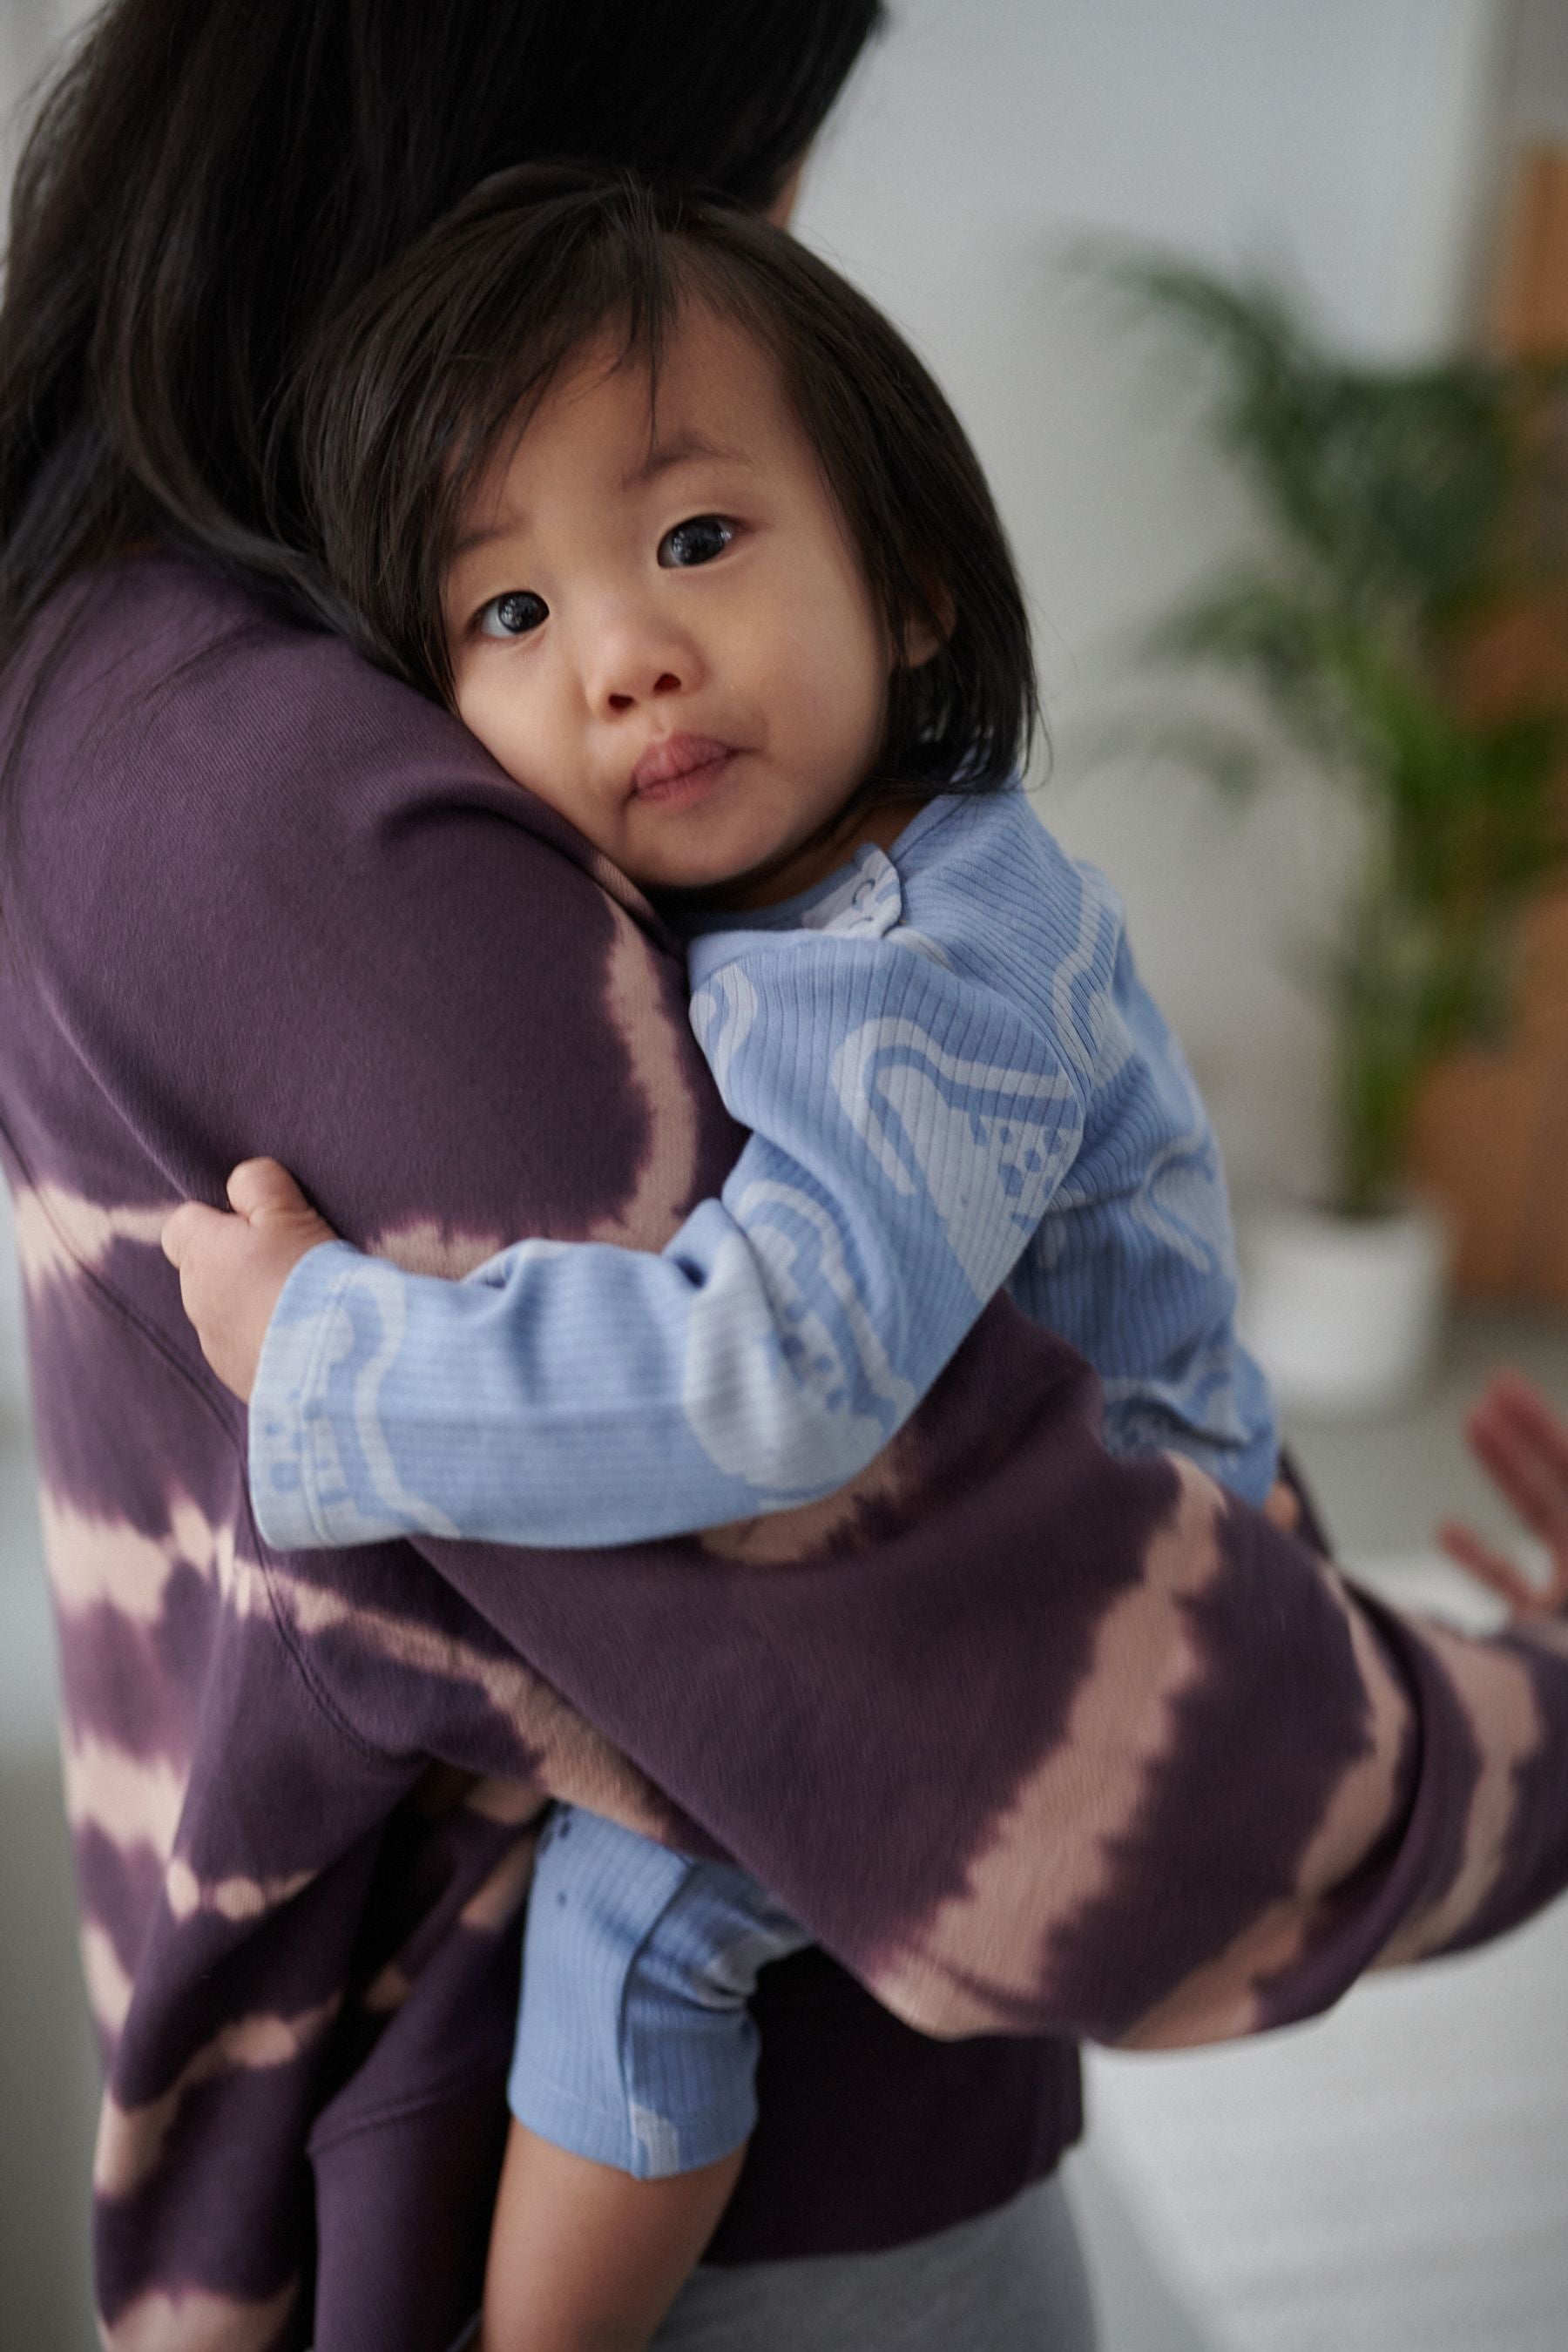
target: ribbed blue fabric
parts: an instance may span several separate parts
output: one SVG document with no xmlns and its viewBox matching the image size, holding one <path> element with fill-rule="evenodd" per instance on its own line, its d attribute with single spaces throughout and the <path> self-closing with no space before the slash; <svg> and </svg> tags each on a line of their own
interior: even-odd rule
<svg viewBox="0 0 1568 2352">
<path fill-rule="evenodd" d="M 1236 1278 L 1224 1181 L 1208 1120 L 1175 1042 L 1136 976 L 1116 896 L 1100 875 L 1064 856 L 1016 794 L 932 803 L 887 856 L 873 846 L 807 899 L 702 931 L 691 940 L 692 1023 L 729 1108 L 753 1134 L 719 1198 L 700 1204 L 662 1254 L 525 1240 L 458 1285 L 413 1276 L 334 1244 L 296 1266 L 268 1333 L 251 1409 L 251 1489 L 263 1534 L 283 1548 L 358 1543 L 413 1532 L 564 1546 L 646 1539 L 754 1516 L 828 1495 L 863 1469 L 913 1410 L 998 1287 L 1079 1348 L 1105 1378 L 1111 1442 L 1130 1450 L 1179 1446 L 1255 1502 L 1273 1482 L 1277 1442 L 1266 1387 L 1234 1336 Z"/>
<path fill-rule="evenodd" d="M 730 2153 L 749 2137 L 755 2123 L 756 2031 L 747 2007 L 760 1967 L 809 1940 L 745 1874 L 728 1864 L 691 1860 L 578 1809 L 559 1809 L 539 1846 L 525 1940 L 523 1994 L 509 2097 L 514 2114 L 541 2137 L 645 2179 L 696 2168 Z"/>
</svg>

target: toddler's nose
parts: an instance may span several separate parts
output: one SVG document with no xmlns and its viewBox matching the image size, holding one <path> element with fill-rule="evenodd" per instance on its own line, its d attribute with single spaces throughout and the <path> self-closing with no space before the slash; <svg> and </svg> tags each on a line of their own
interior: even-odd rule
<svg viewBox="0 0 1568 2352">
<path fill-rule="evenodd" d="M 598 625 L 588 636 L 584 659 L 590 700 L 605 715 L 621 715 L 637 707 L 692 691 L 700 682 L 701 667 L 696 646 L 686 631 L 669 625 L 668 616 L 628 603 L 597 615 Z"/>
<path fill-rule="evenodd" d="M 634 708 L 641 700 L 682 692 L 682 679 L 677 672 L 665 668 L 641 692 L 612 689 L 606 694 L 606 704 L 610 710 L 619 712 Z"/>
</svg>

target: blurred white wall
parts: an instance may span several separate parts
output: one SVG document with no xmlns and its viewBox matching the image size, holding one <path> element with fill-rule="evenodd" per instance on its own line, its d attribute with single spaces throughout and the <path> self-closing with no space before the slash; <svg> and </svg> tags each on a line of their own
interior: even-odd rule
<svg viewBox="0 0 1568 2352">
<path fill-rule="evenodd" d="M 1153 341 L 1121 323 L 1062 257 L 1087 232 L 1156 239 L 1216 265 L 1279 272 L 1350 344 L 1395 359 L 1439 349 L 1462 331 L 1487 223 L 1500 95 L 1526 51 L 1563 45 L 1563 0 L 891 0 L 894 21 L 810 173 L 798 225 L 898 318 L 935 365 L 973 434 L 1016 541 L 1036 608 L 1057 769 L 1043 809 L 1070 846 L 1107 866 L 1127 898 L 1142 963 L 1183 1036 L 1215 1110 L 1239 1194 L 1309 1190 L 1321 1162 L 1320 1024 L 1289 971 L 1289 943 L 1331 903 L 1336 845 L 1310 795 L 1268 808 L 1240 825 L 1182 775 L 1091 764 L 1086 749 L 1139 627 L 1249 531 L 1245 504 L 1200 436 L 1191 404 L 1159 368 Z M 0 96 L 8 104 L 59 29 L 88 14 L 88 0 L 0 0 Z M 0 1409 L 16 1388 L 0 1290 Z"/>
<path fill-rule="evenodd" d="M 21 93 L 26 90 L 47 58 L 56 40 L 89 12 L 89 0 L 0 0 L 0 107 L 7 117 L 12 115 Z"/>
<path fill-rule="evenodd" d="M 1360 350 L 1397 360 L 1439 350 L 1463 330 L 1489 215 L 1495 133 L 1514 15 L 1497 0 L 893 0 L 895 21 L 808 176 L 798 226 L 910 331 L 955 399 L 991 475 L 1033 592 L 1057 766 L 1041 810 L 1071 847 L 1106 866 L 1126 896 L 1142 967 L 1181 1033 L 1216 1116 L 1239 1193 L 1310 1189 L 1321 1160 L 1319 1024 L 1285 967 L 1302 917 L 1327 907 L 1336 851 L 1310 799 L 1260 812 L 1243 827 L 1179 774 L 1088 767 L 1085 745 L 1137 629 L 1248 533 L 1247 514 L 1143 332 L 1131 331 L 1061 259 L 1087 232 L 1154 240 L 1227 269 L 1268 268 L 1300 289 L 1331 331 Z"/>
<path fill-rule="evenodd" d="M 55 44 L 90 12 L 91 0 L 0 0 L 0 166 L 9 173 L 25 116 L 24 100 L 50 55 Z M 9 1196 L 0 1182 L 0 1446 L 26 1420 L 26 1378 L 21 1335 L 21 1293 L 12 1241 Z"/>
</svg>

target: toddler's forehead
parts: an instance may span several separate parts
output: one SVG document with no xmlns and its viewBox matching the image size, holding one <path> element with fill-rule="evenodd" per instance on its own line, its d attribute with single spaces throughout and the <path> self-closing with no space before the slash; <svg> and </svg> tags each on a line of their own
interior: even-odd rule
<svg viewBox="0 0 1568 2352">
<path fill-rule="evenodd" d="M 464 495 L 463 520 L 515 493 L 533 476 L 550 477 L 565 450 L 597 454 L 607 481 L 624 480 L 628 488 L 679 455 L 738 458 L 756 467 L 776 461 L 805 440 L 782 362 L 761 334 L 712 305 L 693 297 L 684 300 L 656 348 L 646 339 L 631 340 L 625 322 L 604 322 L 564 357 L 542 389 L 514 412 Z"/>
</svg>

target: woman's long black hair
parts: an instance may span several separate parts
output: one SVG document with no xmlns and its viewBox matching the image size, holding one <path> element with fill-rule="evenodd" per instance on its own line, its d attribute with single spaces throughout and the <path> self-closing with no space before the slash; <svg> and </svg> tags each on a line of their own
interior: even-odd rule
<svg viewBox="0 0 1568 2352">
<path fill-rule="evenodd" d="M 110 0 L 45 98 L 16 178 L 0 337 L 0 670 L 58 587 L 90 564 L 149 540 L 173 541 L 238 577 L 288 593 L 298 518 L 287 445 L 272 429 L 294 360 L 318 327 L 469 189 L 497 171 L 541 157 L 573 157 L 694 182 L 758 208 L 773 200 L 816 132 L 882 12 L 882 0 Z"/>
</svg>

